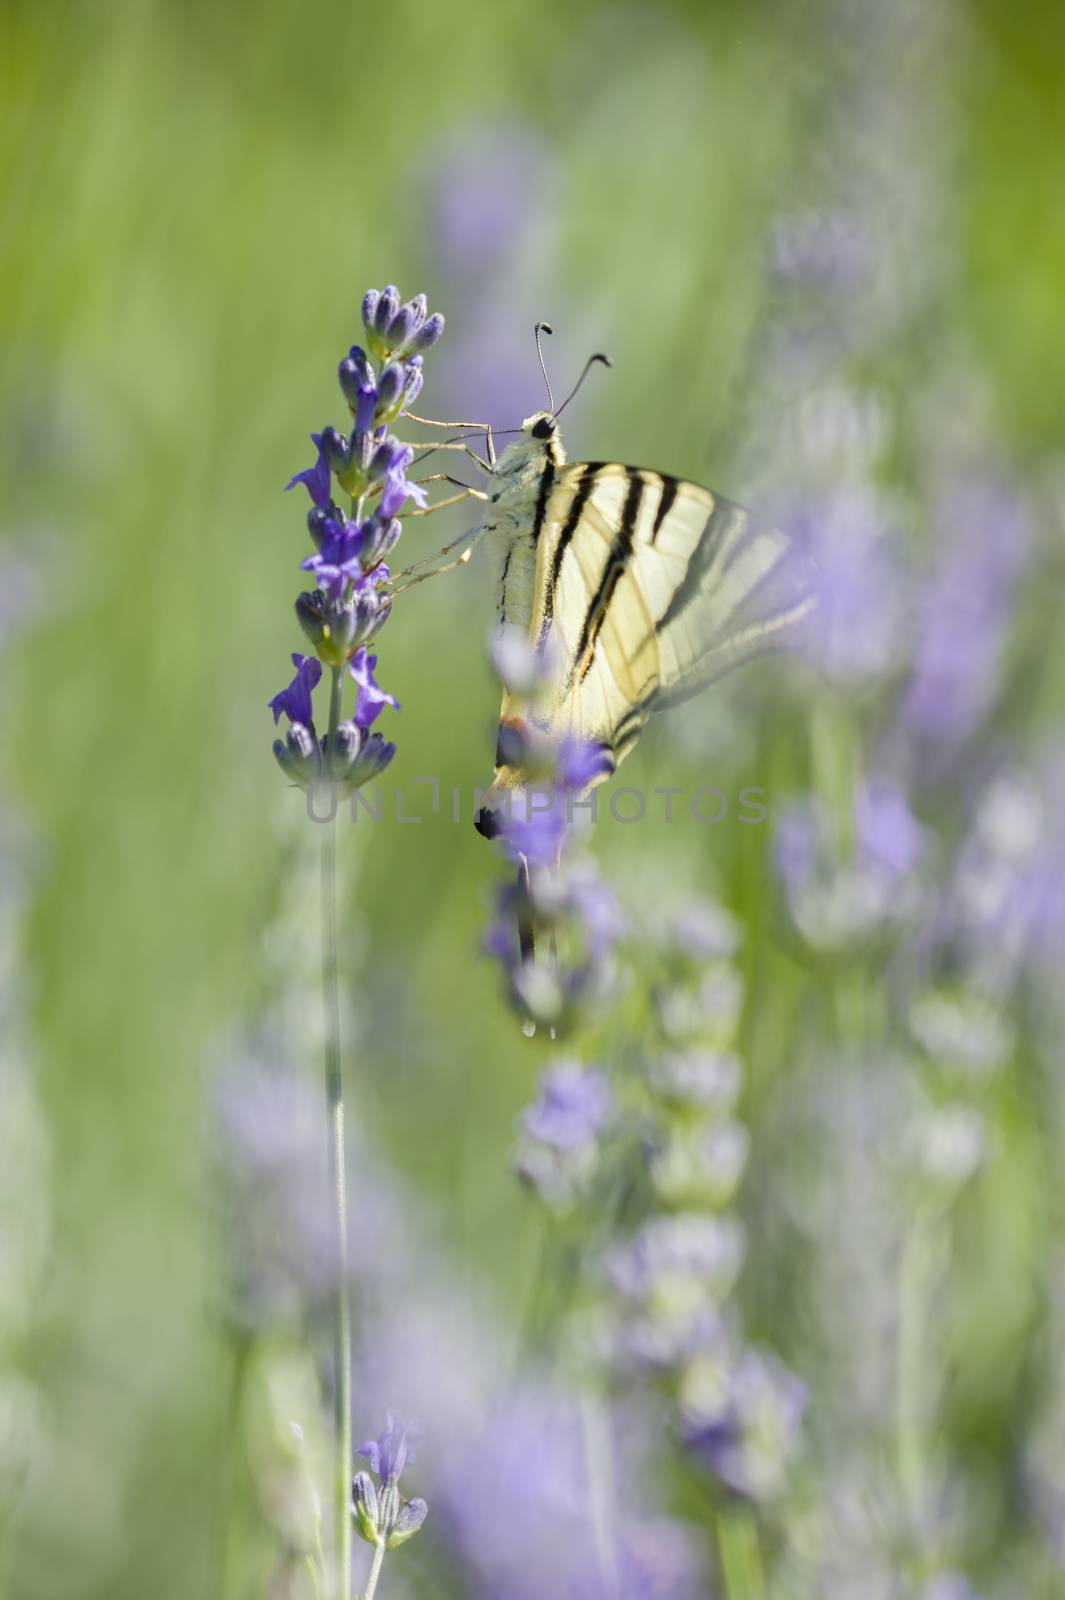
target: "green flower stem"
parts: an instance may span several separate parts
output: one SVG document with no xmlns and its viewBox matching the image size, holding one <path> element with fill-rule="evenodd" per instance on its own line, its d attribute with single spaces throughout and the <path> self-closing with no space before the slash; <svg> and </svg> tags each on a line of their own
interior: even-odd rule
<svg viewBox="0 0 1065 1600">
<path fill-rule="evenodd" d="M 852 856 L 855 845 L 854 805 L 856 788 L 861 774 L 861 757 L 852 716 L 846 707 L 827 697 L 820 697 L 813 710 L 811 720 L 811 757 L 814 789 L 831 822 L 840 859 L 845 861 Z"/>
<path fill-rule="evenodd" d="M 386 1552 L 386 1545 L 382 1542 L 374 1546 L 374 1554 L 364 1594 L 364 1600 L 374 1600 L 378 1580 Z"/>
<path fill-rule="evenodd" d="M 749 1506 L 737 1504 L 724 1508 L 717 1518 L 717 1539 L 725 1594 L 728 1600 L 765 1600 L 766 1591 L 757 1524 Z"/>
<path fill-rule="evenodd" d="M 336 834 L 336 806 L 334 797 L 329 821 L 322 824 L 321 887 L 325 1084 L 330 1136 L 329 1143 L 330 1179 L 334 1197 L 337 1256 L 336 1260 L 335 1353 L 335 1512 L 336 1520 L 337 1592 L 341 1600 L 347 1600 L 351 1593 L 352 1557 L 352 1533 L 350 1507 L 352 1472 L 351 1392 L 351 1322 L 348 1283 L 348 1251 L 343 1088 L 341 1069 L 339 991 L 337 941 Z M 340 716 L 343 668 L 333 668 L 329 712 L 329 749 L 333 747 Z"/>
</svg>

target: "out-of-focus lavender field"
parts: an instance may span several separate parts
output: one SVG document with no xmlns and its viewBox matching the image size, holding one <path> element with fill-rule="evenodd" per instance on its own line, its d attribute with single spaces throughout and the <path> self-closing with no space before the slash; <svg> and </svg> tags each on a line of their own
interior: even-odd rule
<svg viewBox="0 0 1065 1600">
<path fill-rule="evenodd" d="M 562 419 L 570 457 L 650 466 L 710 485 L 784 528 L 816 574 L 817 612 L 787 657 L 757 662 L 652 724 L 573 846 L 558 915 L 574 966 L 566 994 L 529 989 L 496 900 L 507 869 L 471 823 L 492 766 L 499 688 L 488 656 L 496 593 L 489 554 L 399 597 L 376 649 L 379 683 L 401 703 L 375 722 L 398 754 L 337 831 L 356 1446 L 396 1417 L 421 1429 L 400 1490 L 429 1502 L 424 1528 L 384 1560 L 376 1600 L 1056 1600 L 1065 1593 L 1065 1009 L 1065 657 L 1061 652 L 1065 509 L 1065 14 L 1035 0 L 489 6 L 106 3 L 42 3 L 1 15 L 0 634 L 6 715 L 0 813 L 0 1594 L 7 1600 L 326 1600 L 315 1569 L 331 1546 L 332 1235 L 322 1071 L 317 829 L 272 760 L 269 700 L 289 679 L 307 500 L 283 486 L 313 458 L 307 434 L 343 414 L 335 365 L 360 337 L 363 290 L 395 281 L 447 317 L 416 410 L 513 428 L 544 403 L 532 324 L 554 325 L 545 355 L 559 395 L 595 349 L 610 353 Z M 430 521 L 407 517 L 397 569 L 475 523 L 463 505 Z M 356 1591 L 363 1594 L 371 1550 L 356 1540 Z M 523 1033 L 520 1011 L 565 1022 Z"/>
</svg>

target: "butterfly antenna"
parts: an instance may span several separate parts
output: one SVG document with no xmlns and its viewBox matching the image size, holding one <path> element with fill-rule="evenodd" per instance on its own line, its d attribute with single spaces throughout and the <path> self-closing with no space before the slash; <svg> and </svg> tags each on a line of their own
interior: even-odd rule
<svg viewBox="0 0 1065 1600">
<path fill-rule="evenodd" d="M 553 395 L 545 364 L 541 343 L 541 337 L 542 333 L 553 335 L 553 327 L 542 320 L 535 324 L 534 334 L 539 362 L 547 391 L 550 413 L 555 415 Z"/>
<path fill-rule="evenodd" d="M 578 379 L 570 393 L 554 415 L 559 416 L 581 388 L 590 370 L 598 362 L 609 368 L 613 366 L 611 359 L 605 353 L 597 352 L 589 357 Z"/>
</svg>

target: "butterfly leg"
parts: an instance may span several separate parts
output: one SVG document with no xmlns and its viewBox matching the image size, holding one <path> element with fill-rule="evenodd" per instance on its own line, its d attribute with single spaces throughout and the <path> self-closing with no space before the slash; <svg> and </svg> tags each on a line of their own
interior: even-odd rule
<svg viewBox="0 0 1065 1600">
<path fill-rule="evenodd" d="M 421 582 L 468 562 L 474 546 L 485 530 L 481 528 L 467 532 L 441 549 L 435 557 L 427 558 L 396 574 L 391 583 L 390 594 L 395 595 Z M 445 559 L 462 546 L 461 554 L 451 560 Z"/>
<path fill-rule="evenodd" d="M 446 421 L 425 418 L 405 410 L 402 416 L 421 425 L 451 430 L 456 429 L 471 429 L 484 434 L 486 446 L 487 462 L 478 456 L 476 452 L 461 444 L 457 445 L 486 472 L 490 472 L 495 465 L 496 455 L 491 423 L 464 421 Z M 456 446 L 448 444 L 433 448 L 452 448 Z"/>
<path fill-rule="evenodd" d="M 459 492 L 424 508 L 414 508 L 405 512 L 405 517 L 419 517 L 429 515 L 459 503 L 470 497 L 482 501 L 488 501 L 490 497 L 482 491 L 470 486 L 462 485 Z M 436 474 L 435 479 L 446 478 L 446 474 Z M 447 478 L 449 482 L 456 484 L 457 480 Z M 420 481 L 433 481 L 432 478 Z"/>
</svg>

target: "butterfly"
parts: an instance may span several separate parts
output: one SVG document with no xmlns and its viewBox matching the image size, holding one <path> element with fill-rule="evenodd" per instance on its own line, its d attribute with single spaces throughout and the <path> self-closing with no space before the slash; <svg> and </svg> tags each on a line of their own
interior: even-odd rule
<svg viewBox="0 0 1065 1600">
<path fill-rule="evenodd" d="M 526 417 L 517 440 L 487 464 L 488 490 L 471 491 L 486 503 L 481 527 L 463 540 L 465 561 L 475 541 L 487 537 L 501 552 L 497 615 L 500 628 L 518 630 L 555 664 L 550 691 L 534 702 L 505 688 L 500 713 L 495 773 L 476 826 L 491 837 L 494 812 L 505 795 L 528 781 L 524 768 L 512 755 L 527 727 L 557 742 L 573 738 L 600 751 L 594 782 L 610 777 L 636 744 L 650 716 L 686 700 L 744 661 L 786 644 L 816 604 L 806 565 L 788 535 L 753 518 L 743 507 L 701 486 L 662 472 L 611 462 L 568 462 L 554 408 Z"/>
</svg>

